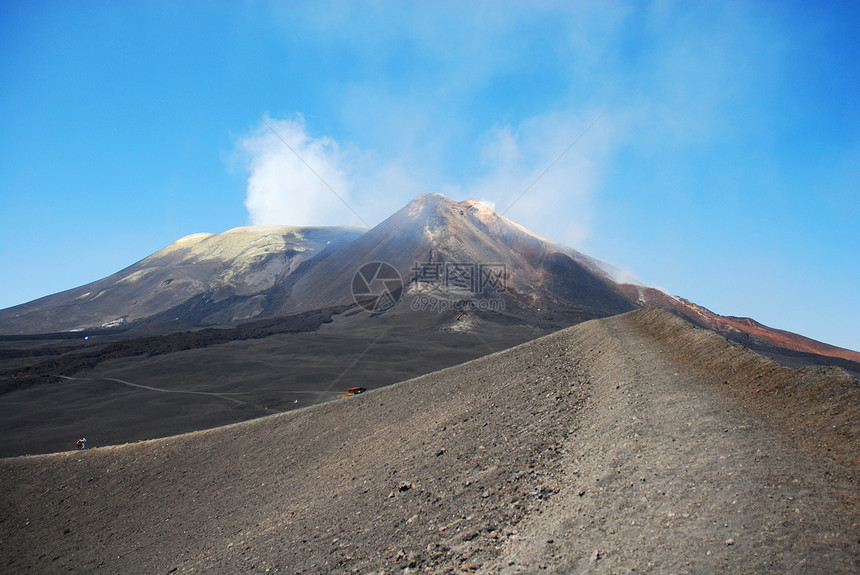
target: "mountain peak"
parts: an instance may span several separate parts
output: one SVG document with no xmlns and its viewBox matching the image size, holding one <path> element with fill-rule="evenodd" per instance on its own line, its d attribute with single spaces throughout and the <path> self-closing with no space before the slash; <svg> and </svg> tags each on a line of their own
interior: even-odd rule
<svg viewBox="0 0 860 575">
<path fill-rule="evenodd" d="M 442 209 L 451 208 L 457 205 L 457 202 L 439 193 L 430 193 L 420 195 L 413 199 L 402 209 L 397 214 L 404 213 L 409 219 L 419 219 Z"/>
<path fill-rule="evenodd" d="M 281 312 L 304 311 L 333 304 L 349 304 L 354 300 L 350 291 L 352 277 L 361 266 L 370 262 L 384 262 L 396 269 L 404 282 L 405 297 L 423 294 L 425 288 L 445 291 L 449 281 L 448 272 L 466 274 L 469 279 L 487 269 L 500 270 L 504 278 L 504 288 L 494 295 L 484 291 L 446 293 L 451 298 L 493 298 L 504 301 L 504 310 L 525 315 L 545 313 L 549 309 L 581 319 L 604 316 L 634 309 L 630 303 L 615 292 L 606 275 L 595 262 L 572 249 L 544 239 L 497 213 L 479 200 L 454 201 L 441 194 L 426 194 L 417 197 L 396 213 L 338 252 L 323 260 L 296 281 Z M 433 269 L 432 275 L 440 284 L 428 288 L 426 279 L 417 280 L 415 269 Z M 473 280 L 458 279 L 465 285 Z"/>
<path fill-rule="evenodd" d="M 427 193 L 416 196 L 410 203 L 423 202 L 432 202 L 447 201 L 452 202 L 454 201 L 443 194 L 439 193 Z"/>
</svg>

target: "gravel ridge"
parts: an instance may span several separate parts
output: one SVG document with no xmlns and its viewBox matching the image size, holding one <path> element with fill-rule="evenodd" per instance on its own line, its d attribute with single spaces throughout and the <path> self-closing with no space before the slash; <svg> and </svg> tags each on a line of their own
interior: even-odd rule
<svg viewBox="0 0 860 575">
<path fill-rule="evenodd" d="M 258 420 L 163 439 L 78 452 L 0 460 L 0 568 L 3 572 L 206 573 L 500 573 L 583 572 L 723 573 L 857 572 L 860 535 L 857 509 L 858 385 L 841 370 L 789 370 L 655 307 L 579 325 L 483 358 L 361 395 Z"/>
</svg>

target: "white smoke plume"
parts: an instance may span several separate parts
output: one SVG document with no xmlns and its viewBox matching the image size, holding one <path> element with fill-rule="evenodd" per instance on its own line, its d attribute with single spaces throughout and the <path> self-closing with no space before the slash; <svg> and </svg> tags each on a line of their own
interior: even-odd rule
<svg viewBox="0 0 860 575">
<path fill-rule="evenodd" d="M 336 142 L 326 137 L 314 137 L 308 134 L 303 117 L 298 115 L 293 119 L 280 120 L 264 116 L 261 123 L 254 131 L 237 142 L 236 151 L 249 175 L 245 203 L 251 224 L 316 225 L 362 225 L 361 221 L 347 206 L 353 191 L 351 181 L 343 166 L 349 161 Z"/>
</svg>

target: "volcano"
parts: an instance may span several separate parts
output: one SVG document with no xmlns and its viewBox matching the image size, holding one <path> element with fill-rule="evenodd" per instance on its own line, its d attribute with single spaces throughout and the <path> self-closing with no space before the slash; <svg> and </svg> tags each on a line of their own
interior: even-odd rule
<svg viewBox="0 0 860 575">
<path fill-rule="evenodd" d="M 456 202 L 438 194 L 421 195 L 374 228 L 257 226 L 189 236 L 102 280 L 0 312 L 0 429 L 8 439 L 0 448 L 0 456 L 61 450 L 80 435 L 86 435 L 93 446 L 152 438 L 235 422 L 331 400 L 348 387 L 377 388 L 505 349 L 582 322 L 655 305 L 789 365 L 825 364 L 860 372 L 860 354 L 759 324 L 752 319 L 720 316 L 691 302 L 656 289 L 617 281 L 613 266 L 539 236 L 474 200 Z"/>
<path fill-rule="evenodd" d="M 429 287 L 439 287 L 451 297 L 491 297 L 504 299 L 504 308 L 528 320 L 534 316 L 566 315 L 573 322 L 630 311 L 636 307 L 613 283 L 606 271 L 610 267 L 561 244 L 546 241 L 474 200 L 455 202 L 439 194 L 422 195 L 369 231 L 353 228 L 297 228 L 265 226 L 239 228 L 220 234 L 196 234 L 182 239 L 147 258 L 103 280 L 0 312 L 0 333 L 19 334 L 137 327 L 170 317 L 187 327 L 223 326 L 250 319 L 277 317 L 296 312 L 355 304 L 351 285 L 356 271 L 369 262 L 384 262 L 395 269 L 403 280 L 406 303 Z M 494 273 L 491 291 L 478 284 Z"/>
</svg>

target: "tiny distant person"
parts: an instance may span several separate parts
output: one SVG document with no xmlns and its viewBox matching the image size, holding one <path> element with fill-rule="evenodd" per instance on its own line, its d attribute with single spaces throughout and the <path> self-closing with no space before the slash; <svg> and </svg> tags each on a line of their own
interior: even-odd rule
<svg viewBox="0 0 860 575">
<path fill-rule="evenodd" d="M 86 448 L 86 438 L 82 438 L 78 440 L 76 444 L 78 449 L 82 450 Z"/>
</svg>

